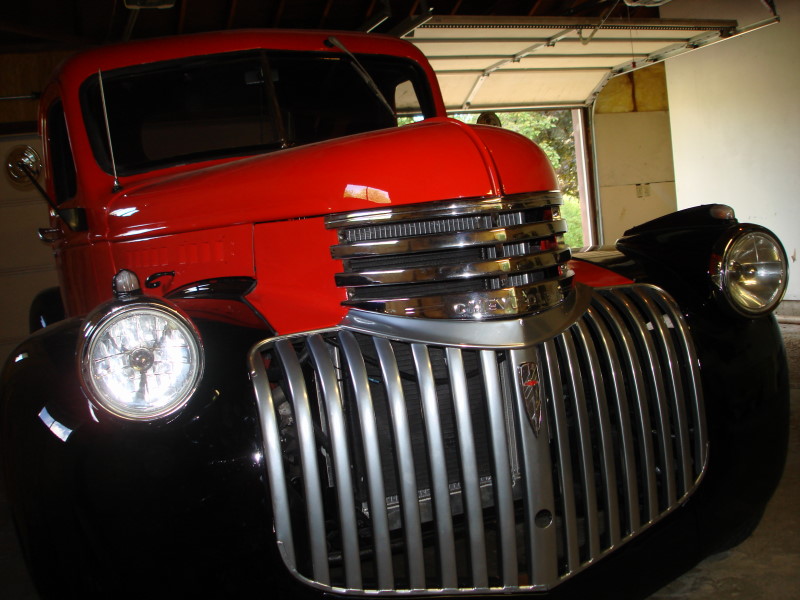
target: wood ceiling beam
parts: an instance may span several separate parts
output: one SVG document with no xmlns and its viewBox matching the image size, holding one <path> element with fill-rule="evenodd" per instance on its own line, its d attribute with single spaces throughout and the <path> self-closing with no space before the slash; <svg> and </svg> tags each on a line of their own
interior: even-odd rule
<svg viewBox="0 0 800 600">
<path fill-rule="evenodd" d="M 83 48 L 98 45 L 98 41 L 83 37 L 63 33 L 63 32 L 24 26 L 7 22 L 0 22 L 0 32 L 29 37 L 47 43 L 55 43 L 66 46 L 70 48 Z M 23 48 L 17 51 L 25 51 Z"/>
</svg>

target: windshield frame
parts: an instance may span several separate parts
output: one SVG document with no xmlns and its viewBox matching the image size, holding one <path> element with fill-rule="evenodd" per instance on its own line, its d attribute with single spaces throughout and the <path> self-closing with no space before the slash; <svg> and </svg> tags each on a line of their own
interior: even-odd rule
<svg viewBox="0 0 800 600">
<path fill-rule="evenodd" d="M 361 131 L 347 132 L 308 139 L 299 139 L 287 134 L 288 124 L 274 86 L 275 79 L 271 74 L 271 63 L 292 60 L 308 61 L 308 65 L 321 65 L 320 61 L 332 62 L 353 75 L 351 58 L 339 51 L 326 52 L 255 48 L 213 54 L 187 57 L 124 67 L 96 73 L 83 80 L 79 91 L 85 128 L 95 160 L 102 170 L 109 174 L 113 174 L 113 168 L 101 99 L 100 76 L 107 100 L 109 126 L 117 172 L 121 176 L 129 176 L 176 166 L 264 154 L 286 148 L 334 139 L 355 133 L 397 126 L 397 122 L 378 124 Z M 124 102 L 114 102 L 115 87 L 136 78 L 145 78 L 154 74 L 173 73 L 184 70 L 201 69 L 207 64 L 217 68 L 230 62 L 253 61 L 257 59 L 263 63 L 261 89 L 265 96 L 263 100 L 264 116 L 269 118 L 279 135 L 274 139 L 261 143 L 240 144 L 150 159 L 134 162 L 126 158 L 124 135 L 120 133 L 120 123 L 127 122 L 125 108 L 119 108 Z M 411 83 L 423 118 L 436 116 L 436 107 L 427 74 L 419 63 L 409 58 L 385 54 L 358 53 L 357 57 L 376 80 L 381 81 L 380 74 L 375 72 L 379 66 L 386 70 L 393 69 Z M 373 91 L 362 80 L 359 85 L 352 85 L 360 97 L 369 98 L 375 103 L 374 111 L 386 117 L 386 108 L 380 104 Z M 143 131 L 132 128 L 141 137 Z M 403 110 L 397 116 L 411 113 Z M 151 102 L 158 102 L 160 98 L 154 97 Z"/>
</svg>

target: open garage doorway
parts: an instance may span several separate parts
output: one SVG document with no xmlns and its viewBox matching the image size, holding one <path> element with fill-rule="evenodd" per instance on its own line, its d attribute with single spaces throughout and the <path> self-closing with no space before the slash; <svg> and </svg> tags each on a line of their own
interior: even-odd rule
<svg viewBox="0 0 800 600">
<path fill-rule="evenodd" d="M 523 135 L 537 143 L 548 157 L 557 175 L 564 202 L 561 216 L 567 220 L 569 228 L 564 240 L 573 248 L 582 248 L 591 237 L 587 229 L 589 220 L 584 217 L 588 209 L 588 200 L 584 174 L 585 157 L 583 139 L 584 134 L 579 110 L 558 109 L 554 110 L 540 110 L 474 113 L 454 113 L 453 117 L 467 123 L 480 123 L 502 127 Z"/>
</svg>

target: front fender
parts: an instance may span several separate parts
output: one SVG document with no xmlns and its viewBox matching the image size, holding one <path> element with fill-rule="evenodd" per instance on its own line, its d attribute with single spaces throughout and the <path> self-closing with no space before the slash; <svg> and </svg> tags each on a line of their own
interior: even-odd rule
<svg viewBox="0 0 800 600">
<path fill-rule="evenodd" d="M 206 347 L 206 374 L 193 397 L 178 415 L 160 423 L 125 422 L 92 406 L 80 385 L 75 353 L 82 320 L 72 318 L 37 332 L 16 349 L 4 370 L 0 431 L 0 448 L 12 512 L 30 572 L 41 596 L 119 597 L 151 595 L 153 588 L 182 596 L 210 589 L 236 591 L 242 584 L 280 587 L 264 564 L 280 564 L 275 543 L 270 539 L 271 521 L 258 419 L 244 357 L 263 331 L 205 319 L 195 321 Z"/>
</svg>

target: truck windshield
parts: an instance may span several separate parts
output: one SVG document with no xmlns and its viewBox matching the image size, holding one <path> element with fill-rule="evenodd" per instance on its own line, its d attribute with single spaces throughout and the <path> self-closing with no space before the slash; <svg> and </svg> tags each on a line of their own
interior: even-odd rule
<svg viewBox="0 0 800 600">
<path fill-rule="evenodd" d="M 199 57 L 124 68 L 102 73 L 102 93 L 98 74 L 88 79 L 81 88 L 83 113 L 95 157 L 105 171 L 112 171 L 102 98 L 103 94 L 117 174 L 129 175 L 159 168 L 225 157 L 250 155 L 398 125 L 397 120 L 352 66 L 351 59 L 340 53 L 329 53 L 257 50 Z M 421 114 L 432 117 L 433 105 L 424 72 L 413 61 L 391 56 L 357 55 L 397 115 Z"/>
</svg>

